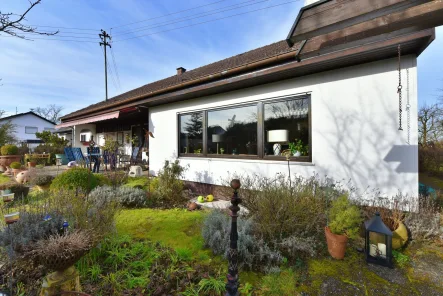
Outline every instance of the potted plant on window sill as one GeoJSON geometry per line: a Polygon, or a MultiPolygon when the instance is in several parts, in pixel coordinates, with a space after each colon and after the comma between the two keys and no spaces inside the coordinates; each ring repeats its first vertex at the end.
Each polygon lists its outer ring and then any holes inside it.
{"type": "Polygon", "coordinates": [[[295,142],[290,142],[289,145],[289,149],[291,152],[292,156],[297,157],[304,155],[307,153],[307,146],[304,146],[302,141],[300,140],[299,140],[295,142]]]}
{"type": "Polygon", "coordinates": [[[333,201],[328,216],[329,223],[325,228],[325,234],[327,242],[328,251],[333,258],[338,259],[343,259],[345,254],[347,242],[350,237],[352,239],[357,237],[359,233],[359,229],[362,219],[359,208],[351,203],[347,195],[343,195],[333,201]]]}

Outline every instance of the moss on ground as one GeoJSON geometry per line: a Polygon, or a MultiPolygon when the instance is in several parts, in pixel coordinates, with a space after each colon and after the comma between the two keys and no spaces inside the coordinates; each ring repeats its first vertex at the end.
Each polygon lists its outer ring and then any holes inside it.
{"type": "Polygon", "coordinates": [[[127,181],[123,186],[135,188],[140,188],[144,190],[148,190],[149,188],[149,179],[146,177],[129,177],[127,181]]]}
{"type": "MultiPolygon", "coordinates": [[[[280,273],[265,275],[261,273],[250,271],[241,271],[240,276],[240,284],[250,283],[254,289],[253,295],[297,295],[302,293],[308,295],[443,295],[443,287],[439,287],[430,281],[429,277],[421,276],[415,269],[414,260],[420,260],[421,256],[432,256],[433,260],[439,260],[443,263],[443,247],[428,245],[421,245],[409,246],[403,253],[411,258],[411,263],[403,268],[390,269],[366,264],[363,254],[356,251],[354,247],[349,246],[344,260],[336,260],[329,257],[322,256],[305,260],[304,267],[288,266],[283,267],[280,273]]],[[[204,249],[203,240],[201,236],[201,226],[207,212],[203,211],[190,212],[183,209],[162,210],[148,209],[138,209],[136,210],[124,210],[117,218],[117,231],[121,234],[128,234],[137,239],[149,239],[153,241],[159,241],[175,249],[180,256],[192,259],[224,273],[227,265],[227,261],[219,256],[214,256],[210,250],[204,249]]]]}
{"type": "Polygon", "coordinates": [[[8,182],[11,181],[10,177],[2,175],[0,175],[0,184],[3,184],[8,182]]]}

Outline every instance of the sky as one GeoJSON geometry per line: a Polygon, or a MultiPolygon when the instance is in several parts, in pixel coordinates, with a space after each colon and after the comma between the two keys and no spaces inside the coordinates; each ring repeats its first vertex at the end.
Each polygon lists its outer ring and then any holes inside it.
{"type": "MultiPolygon", "coordinates": [[[[87,41],[81,42],[42,40],[37,38],[52,38],[43,36],[34,36],[34,41],[0,36],[0,110],[5,110],[9,115],[27,111],[38,106],[43,107],[52,104],[63,105],[65,114],[98,102],[105,99],[103,47],[99,46],[99,29],[106,29],[112,36],[112,53],[108,48],[108,62],[112,73],[108,73],[108,90],[111,97],[151,82],[174,75],[178,66],[190,70],[250,50],[285,39],[304,1],[300,0],[193,0],[182,1],[174,0],[62,0],[44,0],[27,15],[27,24],[38,26],[39,30],[61,30],[56,39],[87,41]],[[224,10],[215,15],[215,9],[224,10]],[[138,38],[128,39],[142,35],[148,35],[138,38]],[[113,52],[117,72],[114,67],[113,52]]],[[[419,105],[437,103],[439,89],[443,89],[443,26],[436,29],[436,39],[418,59],[419,105]]],[[[0,0],[0,12],[22,13],[28,6],[28,0],[0,0]]]]}

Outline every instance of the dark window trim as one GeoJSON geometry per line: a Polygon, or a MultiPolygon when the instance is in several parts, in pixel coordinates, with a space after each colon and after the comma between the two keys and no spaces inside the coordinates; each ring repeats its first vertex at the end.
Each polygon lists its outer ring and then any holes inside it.
{"type": "Polygon", "coordinates": [[[38,127],[32,126],[25,126],[25,134],[34,134],[38,132],[38,127]],[[30,129],[34,129],[37,131],[33,132],[29,132],[27,131],[28,127],[30,129]]]}
{"type": "Polygon", "coordinates": [[[294,162],[303,162],[312,163],[312,118],[311,97],[311,93],[304,93],[302,94],[297,94],[265,99],[237,104],[231,104],[224,106],[209,108],[183,112],[177,112],[177,149],[179,158],[203,158],[226,159],[243,159],[256,160],[279,161],[288,161],[286,157],[282,156],[264,155],[264,107],[265,103],[274,103],[291,100],[292,99],[308,99],[308,113],[309,135],[308,139],[309,151],[309,155],[297,157],[290,156],[289,161],[294,162]],[[252,155],[210,154],[207,153],[207,134],[208,112],[224,110],[239,107],[246,107],[249,106],[257,106],[257,151],[258,155],[252,155]],[[197,112],[202,112],[203,140],[203,148],[201,154],[189,153],[185,154],[180,152],[180,141],[181,125],[180,116],[185,115],[190,115],[197,112]]]}

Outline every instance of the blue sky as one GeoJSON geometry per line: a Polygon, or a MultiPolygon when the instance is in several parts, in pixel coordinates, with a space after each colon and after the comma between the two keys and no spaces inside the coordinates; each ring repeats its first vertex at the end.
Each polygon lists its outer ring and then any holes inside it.
{"type": "MultiPolygon", "coordinates": [[[[28,24],[75,28],[96,29],[96,31],[61,29],[60,35],[92,38],[67,38],[63,39],[90,41],[94,43],[66,42],[42,40],[28,41],[11,38],[0,38],[0,84],[0,110],[5,110],[10,114],[15,113],[16,107],[19,112],[25,112],[34,107],[55,104],[64,106],[66,114],[104,99],[104,64],[102,50],[98,44],[99,29],[115,28],[111,31],[114,37],[113,50],[119,74],[120,85],[115,86],[111,74],[108,81],[109,97],[175,74],[177,66],[191,69],[265,45],[281,40],[285,38],[304,1],[278,0],[223,0],[190,0],[186,1],[168,0],[157,1],[127,0],[44,0],[28,14],[28,24]],[[120,39],[172,29],[261,8],[267,9],[203,24],[119,42],[120,39]],[[217,8],[234,9],[217,14],[164,26],[168,22],[200,13],[208,13],[217,8]],[[117,27],[125,24],[148,19],[211,3],[216,3],[193,10],[122,27],[117,27]],[[119,33],[138,28],[155,25],[159,27],[135,33],[118,36],[119,33]],[[266,7],[287,3],[270,9],[266,7]]],[[[419,95],[419,104],[437,102],[438,89],[443,88],[443,27],[438,27],[436,39],[418,59],[419,95]]],[[[2,0],[0,7],[1,12],[21,13],[28,7],[28,0],[2,0]]],[[[112,68],[112,56],[108,55],[109,61],[112,68]]],[[[40,30],[52,30],[47,27],[40,27],[40,30]]]]}

